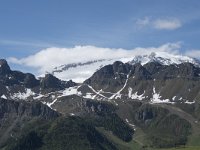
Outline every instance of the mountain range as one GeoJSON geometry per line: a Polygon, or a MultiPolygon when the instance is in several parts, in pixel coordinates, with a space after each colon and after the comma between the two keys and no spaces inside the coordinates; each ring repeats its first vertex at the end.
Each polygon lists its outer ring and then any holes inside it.
{"type": "Polygon", "coordinates": [[[46,70],[46,72],[49,72],[59,78],[63,80],[71,80],[71,79],[76,82],[82,82],[89,78],[93,73],[101,68],[106,65],[112,64],[116,61],[120,61],[124,63],[128,63],[133,65],[133,64],[137,63],[141,63],[143,65],[149,62],[158,62],[163,65],[178,64],[185,62],[188,62],[197,65],[199,65],[199,60],[194,59],[186,56],[170,54],[166,52],[153,52],[148,55],[147,54],[141,55],[132,56],[128,57],[111,59],[104,59],[89,61],[76,63],[70,64],[64,64],[60,66],[55,67],[53,70],[46,70]]]}
{"type": "Polygon", "coordinates": [[[143,55],[126,58],[103,60],[97,60],[72,64],[64,64],[55,68],[52,72],[38,78],[30,73],[25,73],[11,70],[6,60],[0,60],[0,136],[0,148],[4,150],[31,149],[43,150],[48,149],[56,150],[73,149],[149,149],[169,148],[180,146],[200,146],[197,141],[200,139],[200,126],[199,121],[200,117],[200,64],[198,60],[185,56],[170,54],[163,52],[156,52],[149,55],[143,55]]]}

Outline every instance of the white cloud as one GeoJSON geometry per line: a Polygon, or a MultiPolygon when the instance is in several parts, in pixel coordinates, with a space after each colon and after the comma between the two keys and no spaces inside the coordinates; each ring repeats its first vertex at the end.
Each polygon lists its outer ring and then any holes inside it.
{"type": "Polygon", "coordinates": [[[136,25],[140,27],[142,27],[146,26],[150,24],[150,20],[149,17],[146,17],[142,19],[138,19],[136,22],[136,25]]]}
{"type": "Polygon", "coordinates": [[[187,50],[185,53],[185,55],[196,58],[200,59],[200,50],[187,50]]]}
{"type": "Polygon", "coordinates": [[[153,24],[154,28],[159,29],[169,30],[173,30],[181,27],[182,26],[181,22],[177,19],[158,19],[154,21],[153,24]]]}
{"type": "Polygon", "coordinates": [[[38,74],[42,74],[46,71],[50,71],[54,68],[64,64],[92,61],[92,60],[107,59],[128,58],[138,55],[150,54],[151,52],[164,51],[172,53],[177,53],[180,48],[180,42],[176,43],[169,43],[156,47],[143,48],[139,47],[131,50],[121,49],[102,48],[93,46],[76,46],[72,48],[57,48],[55,47],[44,49],[33,55],[20,59],[13,57],[12,57],[7,60],[11,63],[17,64],[28,67],[33,68],[35,68],[38,72],[38,74]]]}
{"type": "Polygon", "coordinates": [[[139,28],[148,27],[161,30],[174,30],[180,28],[182,25],[181,21],[176,18],[159,19],[150,19],[149,17],[145,17],[142,19],[138,19],[136,22],[136,24],[139,28]]]}

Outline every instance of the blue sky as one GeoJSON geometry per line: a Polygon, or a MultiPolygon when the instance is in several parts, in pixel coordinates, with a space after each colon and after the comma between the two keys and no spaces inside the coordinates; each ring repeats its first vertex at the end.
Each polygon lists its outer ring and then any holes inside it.
{"type": "Polygon", "coordinates": [[[200,0],[126,0],[46,0],[1,0],[0,11],[0,53],[1,57],[11,57],[9,56],[23,57],[34,53],[44,48],[55,46],[56,47],[72,47],[76,45],[92,45],[100,47],[120,48],[124,48],[128,49],[140,46],[140,47],[157,46],[169,42],[182,42],[183,49],[200,49],[200,44],[199,40],[200,32],[200,0]],[[169,30],[155,29],[148,26],[144,27],[138,27],[135,22],[147,18],[152,20],[161,19],[178,19],[181,23],[181,27],[173,30],[169,30]]]}
{"type": "MultiPolygon", "coordinates": [[[[190,50],[194,52],[191,56],[195,56],[200,53],[200,44],[199,40],[200,34],[200,0],[0,0],[0,57],[3,58],[15,57],[17,59],[23,59],[33,55],[36,55],[45,49],[54,47],[61,48],[69,48],[77,46],[84,46],[91,45],[96,47],[109,48],[122,48],[127,50],[134,49],[138,47],[142,47],[146,48],[153,47],[161,47],[167,43],[172,43],[179,44],[180,53],[186,54],[184,53],[190,54],[190,50]]],[[[14,61],[23,66],[19,67],[26,67],[30,65],[24,61],[20,62],[14,61]]]]}

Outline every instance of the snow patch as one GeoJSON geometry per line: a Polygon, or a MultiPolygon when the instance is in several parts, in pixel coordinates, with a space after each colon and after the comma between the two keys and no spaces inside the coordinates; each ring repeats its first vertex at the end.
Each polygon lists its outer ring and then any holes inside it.
{"type": "Polygon", "coordinates": [[[134,56],[133,60],[130,62],[131,64],[140,63],[143,65],[144,65],[149,62],[157,62],[163,65],[180,64],[186,62],[188,62],[198,66],[200,65],[196,60],[187,56],[177,55],[171,54],[167,52],[161,51],[159,52],[153,52],[149,55],[140,55],[134,56]]]}
{"type": "Polygon", "coordinates": [[[113,102],[114,102],[116,106],[120,105],[114,100],[113,102]]]}
{"type": "Polygon", "coordinates": [[[184,102],[187,104],[194,104],[196,102],[194,101],[191,102],[189,101],[188,100],[184,102]]]}
{"type": "Polygon", "coordinates": [[[51,108],[53,108],[51,106],[58,100],[56,99],[54,100],[50,103],[46,102],[45,104],[51,108]]]}
{"type": "Polygon", "coordinates": [[[91,99],[93,99],[97,96],[99,96],[103,98],[104,99],[109,99],[107,97],[101,94],[102,90],[98,91],[97,91],[91,86],[87,85],[96,95],[91,99]]]}
{"type": "Polygon", "coordinates": [[[40,99],[46,95],[38,94],[37,96],[33,97],[34,100],[39,99],[40,99]]]}
{"type": "Polygon", "coordinates": [[[151,103],[174,103],[169,101],[171,100],[167,99],[161,99],[161,95],[158,93],[156,93],[155,87],[153,87],[153,91],[151,101],[151,103]]]}
{"type": "Polygon", "coordinates": [[[8,98],[4,95],[2,95],[1,98],[6,99],[8,98]]]}
{"type": "Polygon", "coordinates": [[[20,93],[22,92],[15,93],[10,97],[13,99],[17,99],[26,100],[28,97],[33,96],[36,94],[30,89],[25,89],[25,92],[20,93]]]}
{"type": "Polygon", "coordinates": [[[70,113],[70,116],[75,116],[75,114],[74,113],[70,113]]]}
{"type": "Polygon", "coordinates": [[[62,90],[62,95],[60,97],[72,95],[78,95],[79,96],[83,94],[79,91],[78,92],[78,88],[81,86],[76,86],[74,87],[70,87],[66,89],[63,91],[62,90]]]}
{"type": "Polygon", "coordinates": [[[89,99],[95,99],[96,95],[95,95],[92,93],[86,93],[86,95],[82,97],[89,99]]]}
{"type": "Polygon", "coordinates": [[[133,127],[134,130],[136,130],[135,125],[130,123],[128,119],[126,117],[125,121],[127,122],[129,126],[133,127]]]}
{"type": "Polygon", "coordinates": [[[136,92],[132,94],[132,89],[133,88],[129,87],[128,92],[128,97],[132,99],[143,100],[145,98],[144,94],[145,94],[145,90],[143,94],[139,95],[136,93],[138,92],[136,92]]]}
{"type": "Polygon", "coordinates": [[[93,73],[100,69],[104,66],[111,64],[112,64],[116,61],[121,61],[125,63],[132,60],[133,57],[129,58],[128,58],[110,59],[96,60],[92,61],[84,62],[69,64],[65,64],[55,68],[52,72],[53,72],[53,75],[62,80],[63,80],[67,81],[72,79],[74,81],[78,83],[81,83],[87,79],[92,76],[93,73]]]}
{"type": "Polygon", "coordinates": [[[172,99],[174,102],[176,98],[176,97],[175,95],[172,99]]]}
{"type": "Polygon", "coordinates": [[[116,93],[112,95],[109,99],[119,99],[117,98],[121,99],[121,94],[120,94],[124,89],[126,86],[129,79],[130,72],[127,76],[127,78],[123,87],[116,93]]]}

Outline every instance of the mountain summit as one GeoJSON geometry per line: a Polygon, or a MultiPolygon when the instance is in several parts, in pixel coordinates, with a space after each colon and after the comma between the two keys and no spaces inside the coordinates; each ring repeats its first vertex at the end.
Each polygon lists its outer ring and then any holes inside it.
{"type": "Polygon", "coordinates": [[[163,65],[179,64],[184,63],[186,62],[191,63],[195,65],[198,65],[199,67],[199,61],[193,58],[187,56],[172,54],[165,52],[153,52],[148,55],[142,55],[134,56],[133,60],[129,62],[132,64],[139,63],[141,63],[143,65],[149,62],[157,62],[163,65]]]}
{"type": "Polygon", "coordinates": [[[9,65],[8,65],[6,60],[4,59],[0,59],[0,75],[5,74],[10,72],[10,69],[9,65]]]}
{"type": "Polygon", "coordinates": [[[71,80],[71,79],[76,82],[80,82],[81,83],[87,79],[95,72],[104,66],[111,64],[112,64],[116,61],[120,61],[124,63],[128,63],[132,65],[138,63],[142,63],[140,64],[144,65],[150,62],[156,62],[161,64],[164,65],[179,64],[187,62],[196,65],[194,66],[198,66],[200,65],[199,61],[193,58],[186,56],[171,54],[167,52],[153,52],[151,53],[142,55],[131,56],[127,58],[109,59],[104,59],[91,61],[85,62],[81,62],[70,64],[64,64],[53,69],[52,74],[59,78],[63,80],[71,80]]]}

